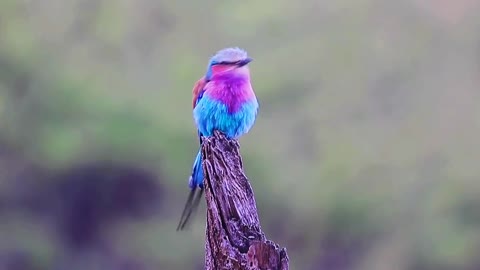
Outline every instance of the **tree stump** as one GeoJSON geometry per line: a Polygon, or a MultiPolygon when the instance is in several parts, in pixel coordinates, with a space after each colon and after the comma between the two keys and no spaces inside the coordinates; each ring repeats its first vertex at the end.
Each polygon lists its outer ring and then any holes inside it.
{"type": "Polygon", "coordinates": [[[243,170],[243,165],[238,140],[228,140],[222,133],[215,131],[214,136],[203,138],[202,149],[205,193],[207,209],[207,214],[205,270],[214,270],[228,269],[237,270],[288,270],[288,259],[286,248],[281,248],[275,243],[266,239],[265,235],[261,230],[253,191],[243,170]]]}

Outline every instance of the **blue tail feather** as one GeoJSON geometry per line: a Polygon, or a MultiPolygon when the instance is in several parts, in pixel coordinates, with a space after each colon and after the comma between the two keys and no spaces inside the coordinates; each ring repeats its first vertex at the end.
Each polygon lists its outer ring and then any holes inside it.
{"type": "Polygon", "coordinates": [[[192,174],[189,179],[189,186],[191,190],[186,203],[179,223],[176,231],[185,229],[191,217],[196,211],[197,209],[203,194],[203,174],[202,161],[201,148],[198,152],[193,165],[192,174]]]}
{"type": "Polygon", "coordinates": [[[192,174],[190,177],[189,182],[189,186],[192,190],[193,189],[197,187],[203,188],[203,177],[202,158],[201,150],[200,148],[195,159],[192,170],[192,174]]]}

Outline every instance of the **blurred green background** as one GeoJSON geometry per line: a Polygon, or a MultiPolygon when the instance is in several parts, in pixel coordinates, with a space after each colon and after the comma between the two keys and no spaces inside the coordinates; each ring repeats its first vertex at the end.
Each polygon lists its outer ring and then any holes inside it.
{"type": "Polygon", "coordinates": [[[253,186],[263,230],[268,238],[287,248],[291,269],[366,270],[408,270],[480,269],[480,143],[480,2],[474,0],[442,1],[427,0],[255,1],[51,0],[35,1],[1,0],[0,5],[0,270],[203,269],[205,213],[204,202],[189,231],[177,233],[175,229],[188,192],[187,180],[198,145],[191,109],[191,90],[194,82],[204,74],[209,56],[225,46],[241,46],[254,58],[250,71],[260,105],[256,126],[241,141],[246,172],[253,186]]]}

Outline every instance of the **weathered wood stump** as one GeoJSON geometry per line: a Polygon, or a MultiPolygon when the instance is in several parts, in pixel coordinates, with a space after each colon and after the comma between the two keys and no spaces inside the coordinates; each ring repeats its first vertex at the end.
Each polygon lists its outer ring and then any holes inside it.
{"type": "Polygon", "coordinates": [[[207,208],[207,216],[205,269],[212,270],[230,269],[235,270],[287,270],[289,260],[285,248],[281,248],[275,243],[266,239],[265,235],[261,230],[253,191],[244,173],[242,159],[240,155],[240,147],[237,140],[228,140],[222,133],[215,131],[214,136],[202,139],[203,168],[205,177],[205,192],[207,208]]]}

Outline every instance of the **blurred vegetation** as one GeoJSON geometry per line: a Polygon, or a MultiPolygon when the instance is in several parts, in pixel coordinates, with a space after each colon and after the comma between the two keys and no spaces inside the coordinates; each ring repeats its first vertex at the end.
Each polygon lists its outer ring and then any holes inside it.
{"type": "Polygon", "coordinates": [[[480,145],[477,141],[480,136],[480,4],[473,0],[445,1],[421,0],[299,1],[173,1],[125,0],[22,1],[6,0],[0,1],[0,269],[16,270],[57,269],[203,269],[205,216],[201,210],[189,232],[174,232],[187,192],[187,178],[198,146],[191,113],[191,87],[203,75],[209,57],[220,48],[237,45],[246,49],[255,60],[251,65],[253,82],[261,107],[256,126],[241,141],[246,170],[254,188],[263,228],[270,238],[288,249],[292,269],[438,270],[447,269],[479,270],[480,230],[480,145]]]}

